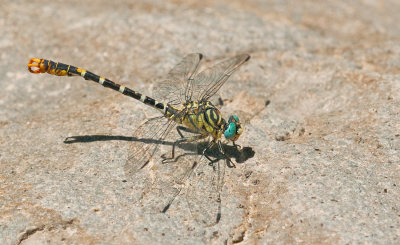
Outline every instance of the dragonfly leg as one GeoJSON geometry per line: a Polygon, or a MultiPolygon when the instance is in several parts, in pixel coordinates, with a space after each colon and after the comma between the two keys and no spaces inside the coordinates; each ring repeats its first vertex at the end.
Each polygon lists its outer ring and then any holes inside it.
{"type": "Polygon", "coordinates": [[[233,146],[240,150],[242,149],[242,146],[235,143],[235,141],[233,141],[233,146]]]}
{"type": "MultiPolygon", "coordinates": [[[[226,155],[222,145],[221,141],[218,141],[218,148],[220,152],[225,158],[228,162],[230,167],[236,168],[236,166],[227,155],[226,155]]],[[[207,150],[213,147],[216,142],[215,141],[211,141],[205,149],[203,150],[202,155],[203,155],[210,161],[210,165],[211,165],[215,162],[219,160],[221,159],[214,159],[214,160],[209,157],[206,153],[207,150]]]]}
{"type": "Polygon", "coordinates": [[[208,136],[206,135],[198,134],[193,136],[185,137],[183,135],[181,131],[180,130],[192,133],[196,133],[189,129],[178,125],[177,130],[179,134],[182,138],[181,138],[177,140],[173,143],[172,148],[171,157],[166,157],[164,153],[161,157],[163,158],[162,162],[165,163],[175,158],[175,147],[179,144],[186,142],[191,142],[206,138],[208,136]]]}
{"type": "Polygon", "coordinates": [[[212,142],[209,142],[208,146],[202,151],[202,155],[203,155],[210,161],[210,165],[211,165],[215,162],[215,158],[214,160],[209,157],[206,153],[206,151],[214,146],[215,142],[214,141],[210,141],[212,142]]]}
{"type": "Polygon", "coordinates": [[[219,150],[223,155],[226,159],[230,165],[230,167],[236,168],[236,166],[227,155],[226,155],[222,145],[221,141],[218,141],[218,146],[219,150]]]}
{"type": "Polygon", "coordinates": [[[182,138],[187,138],[182,134],[181,130],[182,131],[190,133],[196,134],[198,133],[190,129],[183,126],[177,126],[176,128],[178,133],[181,137],[182,138]]]}

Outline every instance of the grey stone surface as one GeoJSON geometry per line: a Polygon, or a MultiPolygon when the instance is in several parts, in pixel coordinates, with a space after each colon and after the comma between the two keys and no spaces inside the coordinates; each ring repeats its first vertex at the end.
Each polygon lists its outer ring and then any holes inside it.
{"type": "Polygon", "coordinates": [[[400,103],[400,5],[398,1],[168,1],[63,1],[0,1],[0,244],[146,244],[158,242],[196,244],[212,243],[279,244],[343,244],[348,243],[399,244],[400,228],[400,131],[399,109],[400,103]],[[138,200],[138,192],[147,185],[145,177],[134,181],[126,177],[123,168],[131,141],[119,136],[130,137],[138,124],[155,113],[152,109],[96,84],[81,79],[30,74],[25,66],[31,57],[46,58],[82,67],[145,93],[151,93],[155,83],[182,57],[190,52],[202,52],[210,62],[242,53],[249,53],[252,57],[222,88],[218,94],[224,102],[221,109],[224,114],[238,113],[245,123],[245,131],[238,143],[253,150],[255,154],[233,168],[226,168],[222,194],[222,215],[219,223],[211,227],[204,227],[193,221],[184,192],[174,201],[167,213],[149,213],[138,200]],[[68,136],[107,135],[106,140],[94,140],[87,142],[63,143],[68,136]]]}

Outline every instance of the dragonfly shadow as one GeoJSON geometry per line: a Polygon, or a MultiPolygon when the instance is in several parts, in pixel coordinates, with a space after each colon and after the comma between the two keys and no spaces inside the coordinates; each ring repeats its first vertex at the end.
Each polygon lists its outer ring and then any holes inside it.
{"type": "Polygon", "coordinates": [[[111,141],[115,140],[122,141],[136,141],[151,144],[158,144],[171,145],[174,143],[172,142],[165,141],[150,139],[145,139],[133,137],[124,136],[96,135],[84,135],[82,136],[75,136],[67,137],[64,141],[65,144],[82,143],[86,143],[100,141],[111,141]]]}
{"type": "MultiPolygon", "coordinates": [[[[242,163],[246,161],[250,158],[254,157],[255,153],[253,149],[250,147],[246,147],[240,148],[236,146],[223,144],[223,148],[225,152],[226,157],[230,158],[231,159],[235,159],[236,164],[237,163],[242,163]]],[[[219,150],[217,145],[215,145],[210,149],[208,149],[205,153],[209,157],[212,159],[224,159],[225,157],[219,150]]],[[[178,145],[178,147],[183,149],[187,151],[191,151],[193,152],[194,147],[194,143],[183,143],[178,145]]],[[[195,154],[201,155],[208,145],[208,142],[200,142],[197,147],[197,151],[195,154]]]]}
{"type": "MultiPolygon", "coordinates": [[[[172,146],[173,142],[158,140],[151,139],[122,136],[98,135],[85,135],[81,136],[75,136],[67,137],[64,141],[65,144],[82,143],[86,143],[100,141],[111,141],[115,140],[122,141],[135,141],[142,142],[148,144],[157,144],[168,145],[172,146]]],[[[223,147],[225,151],[225,154],[227,157],[235,159],[235,163],[242,163],[250,158],[254,157],[255,153],[251,147],[247,147],[239,148],[235,146],[229,145],[224,144],[223,147]]],[[[198,143],[182,143],[176,146],[182,149],[189,152],[188,154],[201,154],[208,145],[208,142],[200,142],[197,146],[197,152],[194,152],[195,147],[193,146],[198,143]]],[[[210,149],[206,151],[207,156],[213,159],[223,159],[224,157],[218,149],[216,145],[210,149]]],[[[179,156],[175,157],[179,159],[179,156]]]]}

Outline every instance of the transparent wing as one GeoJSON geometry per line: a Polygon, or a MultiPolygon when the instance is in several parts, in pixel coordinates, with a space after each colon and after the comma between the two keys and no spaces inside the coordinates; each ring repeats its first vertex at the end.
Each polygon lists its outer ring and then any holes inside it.
{"type": "Polygon", "coordinates": [[[169,120],[163,116],[150,119],[137,128],[134,133],[135,141],[130,145],[129,154],[127,161],[124,167],[125,173],[129,176],[131,176],[138,172],[141,169],[146,166],[161,144],[163,144],[164,140],[170,132],[172,128],[174,128],[176,124],[175,122],[169,120]]]}
{"type": "Polygon", "coordinates": [[[201,156],[199,160],[198,167],[193,171],[188,188],[187,195],[187,200],[192,216],[196,221],[204,226],[212,226],[218,223],[221,217],[221,192],[224,181],[225,167],[225,159],[221,159],[211,162],[205,157],[201,156]]]}
{"type": "Polygon", "coordinates": [[[187,186],[187,182],[190,178],[193,171],[197,166],[195,159],[197,158],[197,142],[182,144],[176,147],[175,154],[175,159],[168,162],[158,164],[153,166],[151,170],[151,173],[154,180],[152,185],[149,189],[148,192],[143,195],[141,202],[143,206],[148,212],[155,213],[166,212],[174,201],[176,197],[180,194],[181,190],[187,186]]]}
{"type": "MultiPolygon", "coordinates": [[[[155,213],[166,212],[179,194],[186,189],[186,197],[192,217],[199,223],[204,226],[212,226],[219,222],[221,215],[221,192],[224,181],[225,167],[224,159],[215,161],[211,163],[205,156],[199,154],[204,147],[200,147],[197,142],[181,144],[176,152],[177,156],[174,161],[153,166],[151,170],[154,181],[152,185],[143,196],[141,202],[147,212],[155,213]]],[[[214,147],[214,152],[210,154],[208,150],[207,152],[212,156],[221,156],[217,147],[214,147]]]]}
{"type": "Polygon", "coordinates": [[[186,93],[192,100],[196,100],[198,101],[203,99],[207,100],[217,92],[220,88],[233,73],[236,70],[244,63],[249,60],[250,56],[247,54],[243,54],[234,57],[222,62],[217,64],[214,66],[203,71],[194,77],[190,84],[188,89],[186,89],[186,93]]]}
{"type": "Polygon", "coordinates": [[[203,56],[199,53],[194,53],[188,55],[181,60],[167,75],[167,79],[157,84],[153,93],[154,98],[161,102],[168,103],[173,105],[180,104],[187,99],[185,96],[186,95],[187,85],[188,81],[190,81],[197,70],[200,62],[203,56]]]}

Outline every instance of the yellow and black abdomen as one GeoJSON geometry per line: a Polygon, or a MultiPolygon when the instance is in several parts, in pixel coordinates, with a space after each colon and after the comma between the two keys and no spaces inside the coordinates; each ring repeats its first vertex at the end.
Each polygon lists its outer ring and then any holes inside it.
{"type": "Polygon", "coordinates": [[[159,102],[150,97],[144,95],[140,93],[129,88],[114,82],[106,78],[102,77],[84,69],[79,68],[74,66],[52,61],[45,59],[31,58],[28,64],[28,70],[32,73],[38,74],[41,73],[47,73],[58,76],[74,76],[74,75],[83,77],[86,80],[90,80],[100,84],[105,87],[112,89],[137,100],[156,109],[165,114],[167,110],[167,105],[161,102],[159,102]]]}

